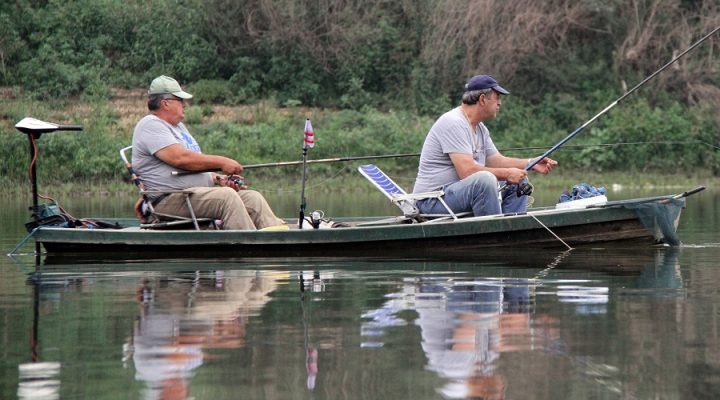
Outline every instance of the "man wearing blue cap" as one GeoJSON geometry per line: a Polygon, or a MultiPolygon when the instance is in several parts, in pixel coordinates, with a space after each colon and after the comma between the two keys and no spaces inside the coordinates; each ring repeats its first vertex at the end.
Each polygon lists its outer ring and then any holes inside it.
{"type": "MultiPolygon", "coordinates": [[[[533,160],[506,157],[497,150],[484,123],[496,117],[501,105],[501,95],[510,95],[509,91],[500,86],[491,75],[476,75],[467,82],[460,106],[445,113],[432,126],[425,140],[421,153],[417,177],[413,192],[419,193],[443,190],[445,203],[455,212],[472,212],[474,216],[491,215],[506,213],[523,213],[527,211],[528,196],[519,194],[518,185],[528,184],[526,168],[533,160]],[[498,181],[508,184],[498,197],[498,181]]],[[[415,202],[418,209],[425,214],[446,214],[447,210],[437,198],[429,198],[415,202]]],[[[544,158],[531,169],[546,175],[558,164],[555,160],[544,158]]]]}

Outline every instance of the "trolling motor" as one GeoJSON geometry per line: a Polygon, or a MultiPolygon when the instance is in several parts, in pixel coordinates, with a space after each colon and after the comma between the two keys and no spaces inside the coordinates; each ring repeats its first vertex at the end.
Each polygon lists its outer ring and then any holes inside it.
{"type": "MultiPolygon", "coordinates": [[[[23,119],[16,124],[15,128],[28,136],[31,162],[30,169],[33,203],[30,209],[33,219],[30,223],[26,224],[26,228],[30,231],[39,226],[43,225],[67,222],[60,212],[57,205],[53,204],[39,206],[38,201],[37,178],[36,170],[37,154],[37,147],[36,140],[43,134],[58,131],[79,131],[83,130],[82,125],[64,125],[46,122],[33,118],[27,118],[23,119]]],[[[39,243],[36,243],[36,251],[39,252],[39,243]]]]}

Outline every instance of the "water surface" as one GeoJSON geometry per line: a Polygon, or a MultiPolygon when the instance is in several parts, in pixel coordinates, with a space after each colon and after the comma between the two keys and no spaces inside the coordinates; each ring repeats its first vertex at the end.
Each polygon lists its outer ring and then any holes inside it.
{"type": "MultiPolygon", "coordinates": [[[[716,398],[720,390],[720,275],[719,192],[707,191],[690,198],[678,231],[684,245],[678,249],[656,248],[599,247],[568,252],[514,249],[478,255],[476,260],[445,260],[249,259],[170,260],[134,263],[99,260],[87,263],[42,265],[41,273],[35,273],[35,256],[25,255],[0,259],[0,399],[438,399],[473,398],[496,399],[675,399],[716,398]]],[[[312,199],[312,204],[333,216],[364,212],[394,213],[381,195],[334,194],[312,199]]],[[[28,216],[24,202],[2,199],[0,246],[5,254],[22,239],[28,216]]],[[[77,216],[128,216],[132,199],[109,197],[101,200],[69,199],[62,204],[77,216]]],[[[281,215],[294,216],[297,210],[295,195],[269,197],[281,215]]],[[[611,194],[611,200],[658,193],[611,194]]]]}

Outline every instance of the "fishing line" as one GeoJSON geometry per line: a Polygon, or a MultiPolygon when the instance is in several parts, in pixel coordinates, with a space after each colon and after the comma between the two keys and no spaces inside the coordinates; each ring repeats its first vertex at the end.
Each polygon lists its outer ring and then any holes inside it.
{"type": "Polygon", "coordinates": [[[601,111],[581,125],[570,134],[524,168],[526,171],[530,171],[536,165],[579,133],[586,127],[610,110],[645,84],[657,75],[691,51],[717,32],[720,31],[720,26],[719,26],[678,55],[674,57],[667,63],[632,88],[610,104],[601,111]]]}
{"type": "MultiPolygon", "coordinates": [[[[625,142],[609,143],[587,144],[582,144],[568,145],[564,146],[564,149],[582,149],[592,147],[612,147],[626,145],[654,145],[659,144],[666,145],[691,145],[700,144],[708,146],[712,148],[720,150],[720,146],[714,145],[714,144],[702,141],[641,141],[637,142],[625,142]]],[[[539,147],[534,147],[510,148],[499,150],[505,152],[520,151],[545,149],[546,147],[539,147]]]]}
{"type": "MultiPolygon", "coordinates": [[[[307,189],[319,187],[329,182],[337,179],[350,168],[346,166],[343,166],[333,175],[325,178],[314,184],[307,186],[307,189]]],[[[296,193],[300,191],[296,189],[266,188],[262,186],[257,186],[253,185],[253,190],[269,191],[273,191],[279,193],[296,193]]]]}
{"type": "Polygon", "coordinates": [[[538,219],[535,215],[528,213],[528,215],[529,215],[534,219],[557,239],[568,248],[568,251],[574,249],[570,246],[563,240],[557,235],[548,227],[538,219]]]}

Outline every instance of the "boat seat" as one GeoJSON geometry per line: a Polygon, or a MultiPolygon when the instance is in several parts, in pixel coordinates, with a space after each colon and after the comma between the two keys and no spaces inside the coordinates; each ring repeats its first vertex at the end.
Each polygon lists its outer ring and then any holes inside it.
{"type": "Polygon", "coordinates": [[[140,197],[134,206],[136,217],[140,220],[140,229],[183,229],[194,228],[195,230],[208,229],[218,229],[215,219],[209,218],[197,218],[189,198],[193,192],[182,190],[154,191],[145,190],[143,183],[139,176],[134,171],[128,155],[133,146],[128,146],[120,149],[120,155],[130,175],[132,181],[139,190],[140,197]],[[190,218],[181,216],[161,213],[156,212],[148,195],[166,195],[180,193],[185,195],[185,203],[189,210],[190,218]]]}
{"type": "Polygon", "coordinates": [[[443,199],[444,192],[442,190],[430,192],[409,194],[398,185],[379,168],[373,164],[366,164],[358,167],[358,171],[386,196],[390,201],[401,209],[405,218],[413,222],[433,222],[451,219],[456,220],[460,217],[472,214],[468,212],[458,213],[453,212],[443,199]],[[429,198],[437,198],[449,213],[446,214],[422,214],[416,206],[414,201],[429,198]]]}

